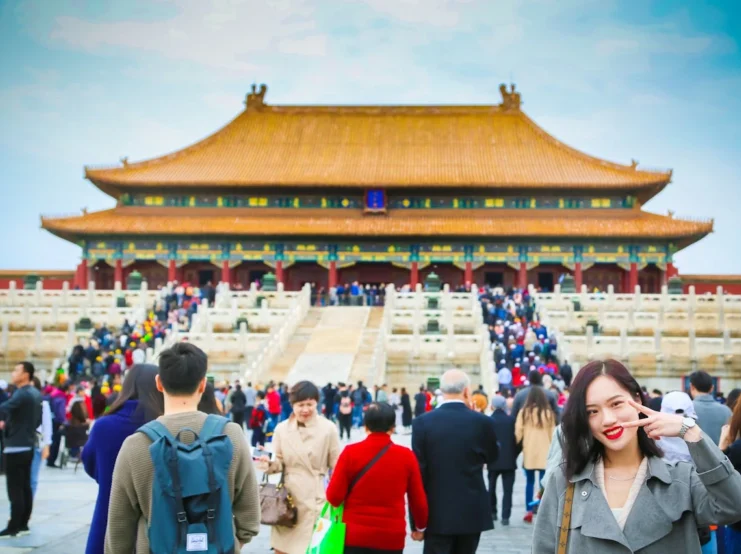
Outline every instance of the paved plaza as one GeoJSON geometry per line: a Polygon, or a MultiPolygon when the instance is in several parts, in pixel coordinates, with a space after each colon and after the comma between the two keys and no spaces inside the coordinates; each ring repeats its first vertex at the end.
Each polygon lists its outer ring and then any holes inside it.
{"type": "MultiPolygon", "coordinates": [[[[69,465],[65,470],[48,470],[42,466],[39,488],[35,501],[30,536],[0,541],[0,554],[83,554],[97,493],[97,484],[87,476],[81,466],[76,473],[69,465]]],[[[496,523],[496,529],[483,535],[481,544],[478,551],[483,553],[494,552],[501,554],[522,554],[530,552],[532,527],[522,522],[524,511],[524,475],[518,471],[515,487],[511,525],[507,528],[496,523]]],[[[259,535],[249,544],[241,552],[269,554],[270,527],[263,527],[259,535]]],[[[5,476],[0,478],[0,519],[10,512],[5,489],[5,476]]],[[[422,544],[408,540],[405,552],[417,554],[422,552],[422,544]]],[[[410,436],[395,436],[396,443],[410,445],[410,436]]],[[[353,440],[361,440],[364,435],[361,431],[354,431],[353,440]]],[[[501,482],[498,488],[501,497],[501,482]]]]}

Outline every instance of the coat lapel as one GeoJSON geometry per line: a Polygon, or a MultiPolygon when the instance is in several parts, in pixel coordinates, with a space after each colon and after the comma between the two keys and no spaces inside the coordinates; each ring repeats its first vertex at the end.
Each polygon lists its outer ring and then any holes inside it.
{"type": "Polygon", "coordinates": [[[573,520],[572,527],[581,524],[581,535],[598,539],[616,542],[630,549],[630,547],[613,514],[602,491],[589,479],[577,483],[574,497],[573,520]]]}
{"type": "Polygon", "coordinates": [[[656,499],[647,483],[652,479],[657,479],[667,483],[671,483],[671,477],[664,462],[660,458],[652,457],[649,461],[649,468],[647,480],[643,484],[632,508],[625,525],[625,536],[631,538],[631,546],[635,552],[659,540],[672,532],[673,522],[656,499]]]}
{"type": "Polygon", "coordinates": [[[317,439],[317,434],[320,430],[316,424],[307,426],[304,430],[304,438],[302,438],[302,434],[299,430],[297,420],[292,417],[288,424],[288,446],[294,453],[298,461],[313,473],[318,470],[312,466],[312,459],[320,457],[320,453],[315,453],[314,449],[316,445],[321,444],[317,439]]]}

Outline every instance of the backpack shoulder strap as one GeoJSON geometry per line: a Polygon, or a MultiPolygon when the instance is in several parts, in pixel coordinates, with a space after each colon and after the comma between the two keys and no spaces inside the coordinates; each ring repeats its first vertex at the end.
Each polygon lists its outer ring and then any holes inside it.
{"type": "Polygon", "coordinates": [[[176,440],[163,424],[155,420],[154,420],[139,428],[137,431],[142,433],[148,437],[153,442],[155,442],[161,438],[164,438],[173,444],[176,440]]]}
{"type": "Polygon", "coordinates": [[[213,414],[209,414],[207,417],[199,434],[199,438],[204,441],[206,441],[215,436],[224,434],[224,429],[227,422],[228,422],[226,418],[213,414]]]}
{"type": "Polygon", "coordinates": [[[352,490],[357,483],[383,456],[391,447],[393,443],[389,443],[379,451],[373,459],[354,477],[348,486],[348,490],[346,496],[346,500],[352,490]]]}

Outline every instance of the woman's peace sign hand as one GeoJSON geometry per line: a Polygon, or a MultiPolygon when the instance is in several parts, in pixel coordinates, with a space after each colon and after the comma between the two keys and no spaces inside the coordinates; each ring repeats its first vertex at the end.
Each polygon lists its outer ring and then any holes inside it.
{"type": "MultiPolygon", "coordinates": [[[[648,437],[654,440],[664,437],[678,437],[683,424],[683,417],[678,414],[670,414],[661,412],[657,412],[629,398],[629,404],[648,417],[622,424],[623,428],[639,427],[643,427],[648,437]]],[[[685,439],[691,442],[695,442],[695,437],[700,438],[699,428],[696,426],[685,433],[685,439]]]]}

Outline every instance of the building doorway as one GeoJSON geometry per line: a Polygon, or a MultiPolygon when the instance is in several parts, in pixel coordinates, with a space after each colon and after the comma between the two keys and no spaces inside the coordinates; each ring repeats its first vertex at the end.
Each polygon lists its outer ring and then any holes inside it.
{"type": "Polygon", "coordinates": [[[209,282],[214,283],[214,270],[198,270],[199,287],[202,287],[208,284],[209,282]]]}
{"type": "Polygon", "coordinates": [[[485,272],[484,277],[484,284],[490,287],[504,287],[504,272],[485,272]]]}
{"type": "Polygon", "coordinates": [[[554,289],[554,274],[551,272],[538,272],[538,287],[541,291],[546,292],[552,292],[554,289]]]}
{"type": "Polygon", "coordinates": [[[250,270],[248,274],[249,283],[258,282],[262,283],[264,277],[269,271],[257,270],[250,270]]]}

